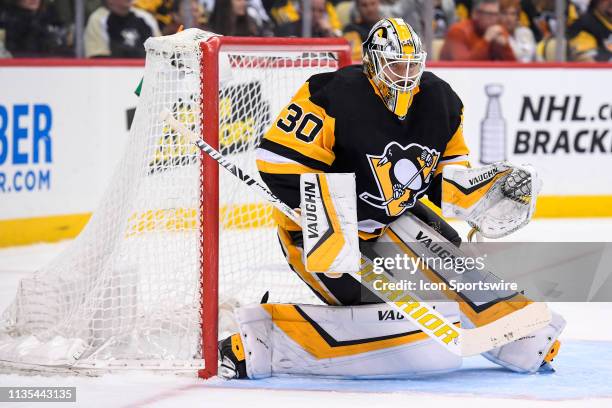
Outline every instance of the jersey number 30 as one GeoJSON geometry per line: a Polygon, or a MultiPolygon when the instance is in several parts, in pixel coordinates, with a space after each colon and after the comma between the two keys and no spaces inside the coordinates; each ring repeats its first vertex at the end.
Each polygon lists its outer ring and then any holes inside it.
{"type": "Polygon", "coordinates": [[[292,103],[287,107],[288,113],[285,118],[280,118],[277,122],[277,126],[282,130],[288,133],[295,131],[296,138],[310,144],[319,134],[323,126],[323,120],[317,116],[310,112],[303,114],[303,110],[299,105],[292,103]]]}

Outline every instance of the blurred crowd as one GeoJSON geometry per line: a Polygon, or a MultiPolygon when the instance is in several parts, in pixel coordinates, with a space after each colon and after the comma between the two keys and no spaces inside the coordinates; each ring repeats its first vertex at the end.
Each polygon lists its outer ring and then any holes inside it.
{"type": "Polygon", "coordinates": [[[75,0],[0,0],[0,58],[39,57],[75,57],[75,38],[78,32],[83,31],[85,57],[144,58],[143,42],[150,36],[172,34],[182,26],[195,27],[226,35],[238,36],[321,37],[345,37],[351,44],[355,62],[361,59],[361,45],[374,23],[383,17],[403,17],[423,38],[429,23],[429,59],[436,60],[491,61],[495,60],[528,62],[556,60],[557,40],[561,38],[565,59],[572,61],[595,61],[612,62],[612,0],[565,0],[565,26],[559,27],[554,0],[310,0],[310,28],[304,32],[302,0],[83,0],[84,30],[75,29],[75,0]],[[425,10],[433,3],[433,16],[425,10]],[[563,37],[555,35],[562,29],[563,37]],[[432,17],[426,22],[425,14],[432,17]]]}

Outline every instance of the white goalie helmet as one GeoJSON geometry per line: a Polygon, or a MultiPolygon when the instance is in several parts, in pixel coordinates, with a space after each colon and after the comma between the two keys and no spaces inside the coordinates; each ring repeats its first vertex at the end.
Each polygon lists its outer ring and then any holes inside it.
{"type": "Polygon", "coordinates": [[[412,27],[400,18],[386,18],[376,23],[371,30],[366,40],[363,44],[363,61],[365,73],[378,90],[388,109],[400,118],[405,117],[417,88],[424,69],[427,54],[424,49],[420,39],[412,27]]]}

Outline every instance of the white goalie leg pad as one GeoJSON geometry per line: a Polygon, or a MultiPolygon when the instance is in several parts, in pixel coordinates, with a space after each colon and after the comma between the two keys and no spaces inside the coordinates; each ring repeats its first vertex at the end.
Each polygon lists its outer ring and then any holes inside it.
{"type": "MultiPolygon", "coordinates": [[[[538,371],[547,354],[565,327],[565,320],[556,313],[552,312],[552,320],[548,325],[529,334],[515,341],[482,354],[487,359],[516,372],[531,373],[538,371]]],[[[390,231],[415,253],[420,253],[429,257],[439,255],[445,252],[456,258],[466,256],[460,250],[448,242],[439,234],[420,220],[410,217],[401,217],[392,223],[389,230],[377,241],[383,243],[396,241],[389,235],[390,231]],[[424,247],[419,247],[416,242],[424,243],[424,247]],[[435,252],[433,243],[439,243],[435,252]]],[[[490,301],[496,306],[507,302],[494,303],[495,297],[511,298],[513,293],[519,296],[519,292],[509,291],[496,291],[491,293],[490,301]]],[[[448,281],[457,276],[456,272],[450,271],[437,265],[433,270],[441,277],[448,281]]],[[[461,324],[463,328],[474,328],[475,324],[465,314],[461,312],[461,324]]],[[[482,275],[474,274],[475,281],[485,277],[488,282],[493,282],[498,278],[493,275],[482,275]]],[[[477,299],[471,299],[472,304],[482,304],[484,297],[482,292],[477,299]]],[[[521,296],[515,301],[526,304],[530,300],[521,296]]],[[[468,281],[467,275],[474,272],[463,270],[464,283],[468,281]]],[[[379,251],[382,256],[386,254],[381,251],[395,249],[388,246],[379,251]]],[[[466,300],[470,300],[469,293],[462,293],[466,300]]],[[[490,313],[490,309],[484,309],[483,314],[490,313]]],[[[481,312],[473,310],[472,315],[477,315],[481,312]]],[[[419,273],[418,277],[422,279],[428,279],[419,273]]],[[[394,253],[388,253],[386,257],[392,257],[394,253]]],[[[466,311],[472,306],[467,305],[466,311]]],[[[452,259],[448,255],[445,259],[452,259]]],[[[487,273],[485,268],[482,273],[487,273]]],[[[514,306],[507,309],[513,310],[514,306]]],[[[499,317],[504,316],[500,312],[499,317]]]]}
{"type": "MultiPolygon", "coordinates": [[[[530,334],[511,343],[482,354],[486,358],[493,362],[511,370],[522,373],[534,373],[538,371],[549,351],[566,325],[565,320],[558,314],[552,311],[552,319],[548,326],[539,329],[530,334]]],[[[463,327],[474,327],[466,318],[462,322],[463,327]]]]}
{"type": "Polygon", "coordinates": [[[238,322],[240,334],[245,352],[245,357],[248,377],[254,379],[270,377],[272,374],[272,345],[271,341],[273,329],[273,325],[271,315],[264,309],[263,305],[242,307],[235,310],[235,315],[238,322]]]}
{"type": "Polygon", "coordinates": [[[303,257],[303,262],[307,271],[312,272],[330,273],[355,272],[359,270],[361,257],[359,252],[355,178],[354,173],[307,173],[300,176],[302,229],[304,246],[303,257]]]}
{"type": "MultiPolygon", "coordinates": [[[[247,374],[249,378],[260,378],[279,375],[326,376],[341,378],[398,378],[452,371],[460,368],[461,358],[451,353],[424,334],[399,314],[384,304],[347,307],[286,304],[265,304],[241,308],[236,312],[246,357],[247,374]]],[[[452,302],[435,303],[436,309],[453,322],[459,322],[459,312],[457,304],[452,302]]]]}

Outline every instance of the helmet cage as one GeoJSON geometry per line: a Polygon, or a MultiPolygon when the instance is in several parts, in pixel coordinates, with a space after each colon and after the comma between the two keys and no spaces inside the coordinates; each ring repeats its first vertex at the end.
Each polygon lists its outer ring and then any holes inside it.
{"type": "Polygon", "coordinates": [[[408,92],[417,87],[424,70],[427,53],[423,51],[411,54],[403,54],[371,49],[369,52],[373,61],[371,61],[374,69],[374,75],[383,83],[391,89],[401,92],[408,92]]]}
{"type": "Polygon", "coordinates": [[[426,53],[418,36],[410,26],[402,18],[388,18],[380,21],[373,26],[362,48],[364,72],[389,110],[400,118],[405,117],[410,106],[425,68],[426,53]]]}

